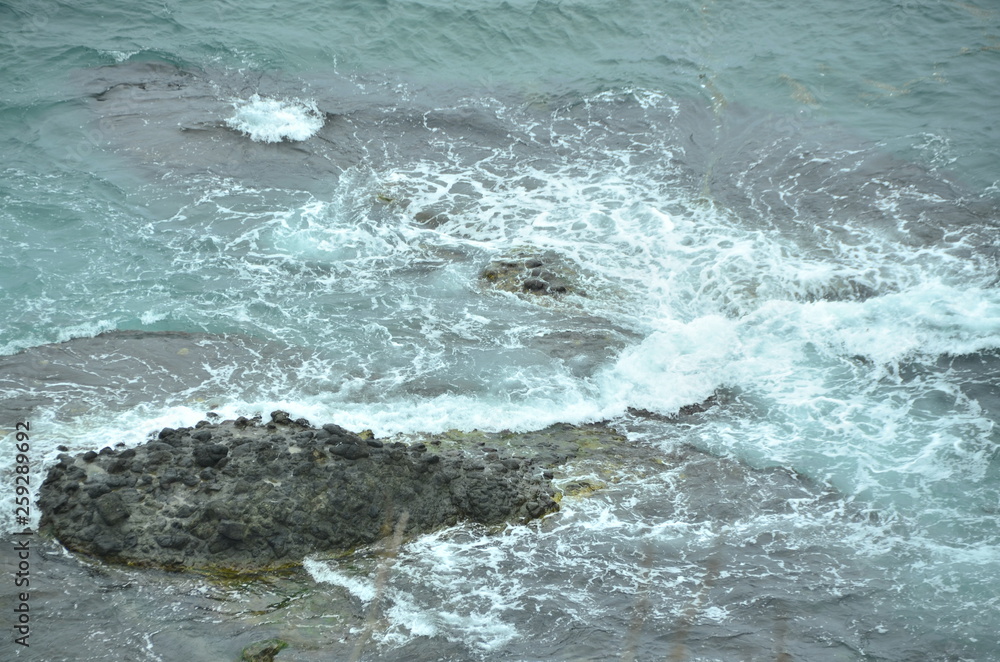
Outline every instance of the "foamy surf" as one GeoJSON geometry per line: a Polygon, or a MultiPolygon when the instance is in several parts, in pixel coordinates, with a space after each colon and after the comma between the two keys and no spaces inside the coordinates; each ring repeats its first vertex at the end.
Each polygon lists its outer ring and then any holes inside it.
{"type": "MultiPolygon", "coordinates": [[[[602,94],[540,114],[494,100],[490,106],[427,111],[425,104],[373,110],[368,95],[349,122],[330,122],[320,139],[288,149],[255,146],[242,152],[275,157],[219,172],[194,160],[176,208],[141,214],[111,208],[108,215],[131,231],[111,234],[97,220],[83,226],[89,243],[140,258],[126,280],[94,263],[91,279],[116,285],[120,310],[60,290],[62,272],[41,271],[40,296],[26,301],[20,348],[134,327],[150,331],[144,342],[67,357],[88,344],[80,341],[15,359],[27,376],[62,383],[60,417],[36,418],[39,467],[55,462],[60,444],[72,452],[140,443],[159,427],[195,425],[209,408],[225,419],[282,409],[318,424],[332,422],[379,436],[448,430],[525,431],[560,423],[612,420],[633,443],[661,451],[665,463],[563,502],[563,510],[540,525],[488,532],[465,526],[405,543],[377,601],[378,558],[363,555],[308,564],[313,615],[349,606],[363,618],[374,604],[378,625],[370,640],[383,659],[425,659],[424,650],[449,659],[593,659],[624,646],[630,615],[646,604],[646,633],[695,628],[699,639],[749,624],[736,652],[710,647],[713,659],[778,657],[770,639],[785,636],[808,659],[829,659],[829,642],[863,642],[872,656],[901,661],[895,636],[934,648],[933,629],[968,643],[996,629],[989,611],[996,572],[995,393],[990,378],[1000,340],[995,261],[982,221],[946,225],[954,206],[903,171],[878,174],[879,189],[864,188],[874,155],[819,146],[781,126],[753,125],[766,147],[747,155],[733,131],[712,136],[718,176],[703,191],[698,140],[684,153],[688,131],[704,136],[701,120],[662,95],[602,94]],[[545,299],[489,286],[483,267],[523,253],[562,265],[583,293],[545,299]],[[96,325],[34,325],[70,334],[36,339],[30,322],[76,306],[96,325]],[[703,459],[675,466],[678,448],[691,446],[740,462],[703,459]],[[363,143],[362,163],[322,150],[363,143]],[[321,191],[298,184],[328,172],[311,164],[337,164],[321,191]],[[711,397],[716,404],[703,414],[662,420],[711,397]],[[199,335],[161,348],[159,333],[180,330],[199,335]],[[936,241],[930,221],[941,216],[949,236],[936,241]],[[782,630],[787,614],[820,615],[782,630]],[[160,272],[173,275],[159,290],[146,285],[160,272]],[[299,154],[316,157],[296,177],[299,154]],[[223,343],[234,332],[250,340],[223,343]]],[[[318,104],[279,94],[236,101],[223,138],[233,145],[305,140],[324,127],[318,104]]],[[[589,492],[580,472],[558,478],[571,491],[589,492]]],[[[202,133],[186,132],[190,149],[207,144],[202,133]]],[[[56,397],[47,381],[27,393],[56,397]]],[[[28,222],[5,209],[15,230],[28,222]]],[[[162,196],[159,180],[142,197],[162,196]]],[[[100,104],[128,96],[121,87],[100,104]]]]}
{"type": "Polygon", "coordinates": [[[323,127],[324,121],[323,115],[316,106],[315,102],[296,99],[281,99],[263,98],[254,93],[248,100],[234,102],[235,114],[226,121],[227,126],[246,135],[256,142],[275,143],[285,141],[303,141],[312,137],[323,127]]]}

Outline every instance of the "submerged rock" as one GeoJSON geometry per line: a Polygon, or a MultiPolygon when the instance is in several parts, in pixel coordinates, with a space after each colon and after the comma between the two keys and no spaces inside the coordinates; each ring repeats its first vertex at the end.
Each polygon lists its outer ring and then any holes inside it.
{"type": "Polygon", "coordinates": [[[40,489],[41,526],[70,549],[117,562],[182,569],[196,568],[253,571],[299,563],[309,553],[349,550],[385,537],[406,512],[406,535],[414,535],[466,520],[489,525],[526,521],[556,510],[555,491],[544,468],[572,456],[573,450],[593,443],[595,432],[570,426],[565,429],[578,432],[529,433],[523,436],[523,445],[486,446],[487,435],[472,435],[463,443],[456,437],[427,438],[409,443],[363,437],[331,423],[315,429],[302,419],[294,421],[284,412],[274,412],[266,426],[244,418],[215,424],[204,421],[194,428],[164,429],[146,443],[133,449],[61,456],[40,489]],[[543,456],[527,458],[522,449],[540,447],[543,456]]]}
{"type": "Polygon", "coordinates": [[[138,406],[177,403],[177,393],[184,393],[188,402],[214,397],[214,385],[218,372],[229,372],[235,385],[252,390],[273,377],[270,371],[272,365],[297,366],[312,359],[310,354],[281,344],[235,334],[222,335],[165,331],[109,331],[93,336],[37,346],[0,358],[0,420],[21,420],[42,409],[59,417],[131,409],[138,406]],[[134,378],[138,374],[144,375],[141,381],[134,378]]]}
{"type": "Polygon", "coordinates": [[[560,360],[576,378],[590,378],[598,368],[610,362],[630,343],[640,341],[641,337],[636,333],[598,317],[577,316],[571,319],[567,330],[541,330],[523,341],[526,346],[544,353],[552,358],[560,360]]]}
{"type": "Polygon", "coordinates": [[[586,296],[579,282],[579,276],[574,269],[565,263],[565,259],[552,252],[518,254],[493,261],[481,272],[481,279],[492,285],[496,289],[521,294],[559,296],[571,293],[586,296]]]}
{"type": "Polygon", "coordinates": [[[265,641],[255,643],[243,649],[241,657],[241,662],[273,662],[277,654],[283,649],[288,647],[288,643],[279,639],[270,639],[265,641]]]}

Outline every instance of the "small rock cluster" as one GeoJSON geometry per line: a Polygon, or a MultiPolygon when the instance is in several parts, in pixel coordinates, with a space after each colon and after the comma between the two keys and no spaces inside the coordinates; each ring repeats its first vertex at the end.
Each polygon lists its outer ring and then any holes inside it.
{"type": "Polygon", "coordinates": [[[480,277],[498,289],[518,293],[555,296],[569,293],[584,294],[579,288],[571,284],[572,272],[561,263],[556,255],[543,254],[509,258],[492,261],[482,272],[480,277]]]}
{"type": "Polygon", "coordinates": [[[164,429],[140,447],[60,456],[40,489],[41,527],[55,535],[67,548],[118,562],[182,569],[258,570],[295,564],[311,553],[349,550],[388,535],[403,513],[407,513],[405,535],[414,535],[466,520],[492,525],[535,518],[557,509],[550,474],[530,459],[497,448],[443,449],[431,444],[381,441],[366,433],[358,435],[332,423],[316,428],[303,419],[294,420],[278,410],[267,424],[245,418],[217,423],[203,421],[193,428],[164,429]]]}

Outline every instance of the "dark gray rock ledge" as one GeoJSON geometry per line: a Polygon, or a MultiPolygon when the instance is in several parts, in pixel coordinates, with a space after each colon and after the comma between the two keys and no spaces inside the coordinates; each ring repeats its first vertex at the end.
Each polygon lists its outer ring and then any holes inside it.
{"type": "Polygon", "coordinates": [[[106,561],[168,568],[258,571],[296,564],[311,553],[347,551],[387,536],[405,511],[407,537],[466,520],[488,525],[527,521],[558,509],[548,467],[575,454],[573,449],[593,442],[596,434],[613,443],[615,434],[606,428],[562,426],[525,435],[525,444],[512,443],[521,438],[514,433],[426,436],[416,443],[374,439],[369,433],[356,434],[331,423],[318,428],[278,411],[267,424],[245,418],[217,423],[202,421],[195,428],[164,429],[140,447],[61,456],[41,487],[38,504],[43,513],[40,527],[71,550],[97,556],[106,561]],[[531,459],[526,451],[540,441],[548,451],[531,459]]]}

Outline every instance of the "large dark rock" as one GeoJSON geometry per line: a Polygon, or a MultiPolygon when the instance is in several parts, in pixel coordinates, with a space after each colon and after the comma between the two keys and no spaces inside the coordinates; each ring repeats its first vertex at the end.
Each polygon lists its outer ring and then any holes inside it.
{"type": "Polygon", "coordinates": [[[164,429],[136,449],[61,456],[40,489],[41,526],[72,550],[99,556],[111,561],[174,568],[264,569],[299,563],[309,553],[346,550],[375,541],[391,532],[405,511],[407,518],[406,535],[414,535],[465,520],[491,525],[525,521],[558,509],[548,467],[563,460],[601,435],[612,442],[618,438],[607,428],[560,426],[536,433],[458,434],[423,437],[410,443],[364,437],[331,424],[316,428],[291,420],[285,412],[274,412],[266,426],[245,419],[214,424],[203,422],[194,428],[164,429]],[[532,448],[542,453],[526,458],[532,448]]]}

